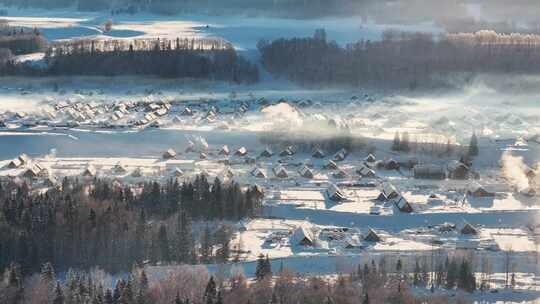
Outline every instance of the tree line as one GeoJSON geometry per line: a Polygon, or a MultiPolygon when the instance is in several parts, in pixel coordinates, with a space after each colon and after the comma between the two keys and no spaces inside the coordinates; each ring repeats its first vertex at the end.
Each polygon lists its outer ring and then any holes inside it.
{"type": "Polygon", "coordinates": [[[427,271],[427,263],[416,261],[412,271],[406,270],[403,263],[399,258],[391,265],[384,256],[376,262],[351,265],[349,271],[339,274],[332,280],[317,276],[308,276],[288,270],[282,263],[278,269],[272,269],[269,259],[261,255],[257,261],[256,277],[249,280],[244,274],[241,266],[232,265],[228,274],[222,268],[211,274],[204,267],[183,265],[170,268],[167,273],[162,273],[160,269],[145,267],[136,264],[132,269],[120,278],[113,278],[102,270],[80,271],[70,269],[61,280],[51,263],[44,263],[39,271],[25,278],[21,274],[20,268],[15,264],[11,264],[6,270],[0,283],[0,300],[7,304],[29,303],[74,304],[190,304],[218,304],[233,303],[237,304],[258,303],[286,304],[303,303],[367,304],[384,303],[451,303],[449,298],[431,293],[428,297],[422,294],[414,295],[411,291],[411,287],[433,290],[443,288],[451,290],[458,289],[472,293],[476,288],[476,280],[472,265],[467,259],[455,257],[449,259],[437,266],[437,271],[432,274],[427,271]]]}
{"type": "Polygon", "coordinates": [[[41,32],[36,29],[30,31],[26,31],[21,28],[14,28],[5,23],[0,22],[0,68],[6,64],[11,59],[13,55],[19,55],[43,51],[47,48],[48,43],[41,33],[41,32]]]}
{"type": "Polygon", "coordinates": [[[217,179],[210,184],[204,176],[199,176],[192,181],[187,181],[180,184],[174,179],[163,184],[152,182],[145,183],[137,188],[122,186],[107,180],[96,179],[86,184],[77,180],[65,179],[60,189],[52,189],[45,193],[36,193],[27,185],[2,184],[0,188],[0,201],[2,205],[0,216],[0,269],[4,269],[14,262],[20,264],[20,270],[24,275],[35,272],[44,262],[51,262],[59,270],[64,271],[69,268],[88,269],[98,266],[110,272],[126,271],[135,263],[203,263],[228,260],[230,254],[229,245],[234,229],[227,225],[218,224],[223,220],[233,220],[256,215],[261,205],[262,195],[257,188],[250,187],[243,189],[235,182],[223,184],[217,179]],[[192,227],[192,221],[201,221],[209,223],[196,229],[192,227]]]}
{"type": "Polygon", "coordinates": [[[461,76],[466,82],[473,76],[480,73],[519,74],[536,74],[540,72],[540,35],[526,34],[499,34],[492,31],[481,31],[473,33],[445,34],[435,37],[429,33],[408,33],[389,30],[384,32],[380,41],[363,40],[341,47],[335,42],[327,40],[325,30],[317,30],[313,37],[303,38],[279,39],[272,41],[261,40],[258,44],[264,66],[273,74],[307,85],[341,85],[346,84],[356,86],[373,84],[380,86],[399,86],[414,89],[421,85],[428,86],[447,83],[451,76],[461,76]]]}
{"type": "Polygon", "coordinates": [[[227,81],[238,83],[252,83],[258,81],[259,74],[256,66],[237,54],[230,44],[218,39],[176,39],[175,41],[158,39],[141,39],[128,42],[116,40],[101,41],[91,40],[80,40],[69,42],[56,43],[47,49],[45,60],[47,64],[45,68],[12,62],[4,68],[4,74],[41,75],[49,76],[68,75],[114,76],[123,75],[145,75],[172,78],[191,78],[227,81]]]}

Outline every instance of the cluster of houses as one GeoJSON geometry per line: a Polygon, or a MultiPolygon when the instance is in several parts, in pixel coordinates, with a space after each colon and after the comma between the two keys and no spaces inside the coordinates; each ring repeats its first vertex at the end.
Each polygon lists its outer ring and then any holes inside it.
{"type": "Polygon", "coordinates": [[[318,246],[321,240],[328,242],[340,242],[345,249],[356,249],[364,247],[362,242],[373,243],[384,242],[384,237],[373,229],[368,227],[366,232],[364,234],[360,234],[358,230],[344,227],[326,228],[319,229],[305,225],[300,225],[288,234],[291,246],[314,247],[318,246]]]}
{"type": "Polygon", "coordinates": [[[447,178],[459,180],[464,180],[470,178],[472,173],[470,166],[460,161],[454,160],[449,162],[446,166],[441,165],[429,164],[418,164],[413,167],[413,174],[414,178],[421,179],[434,179],[443,180],[447,178]]]}
{"type": "MultiPolygon", "coordinates": [[[[304,247],[319,247],[322,240],[334,246],[339,246],[345,249],[363,249],[375,243],[384,243],[392,235],[385,231],[378,231],[370,227],[366,227],[362,233],[358,228],[338,227],[329,227],[319,228],[306,224],[302,224],[289,231],[282,231],[278,234],[272,234],[268,242],[279,242],[284,238],[288,238],[291,246],[304,247]]],[[[434,235],[444,235],[448,233],[454,233],[461,236],[476,239],[481,229],[467,222],[463,221],[459,228],[454,223],[444,223],[431,228],[434,235]]],[[[455,245],[457,249],[460,245],[458,240],[455,245]]],[[[434,243],[443,244],[440,240],[434,243]]]]}

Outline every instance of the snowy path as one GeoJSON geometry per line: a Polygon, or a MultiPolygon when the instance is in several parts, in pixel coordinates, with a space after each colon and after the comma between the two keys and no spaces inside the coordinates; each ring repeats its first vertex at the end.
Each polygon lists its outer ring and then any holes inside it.
{"type": "Polygon", "coordinates": [[[290,205],[281,205],[279,206],[265,206],[264,215],[273,217],[300,220],[309,219],[312,223],[320,225],[339,225],[349,227],[371,227],[394,232],[398,232],[404,229],[432,225],[441,224],[445,222],[450,222],[458,224],[462,223],[464,220],[475,225],[483,225],[487,227],[522,227],[530,223],[535,219],[540,218],[540,210],[514,211],[487,211],[480,213],[434,213],[412,214],[398,214],[386,216],[376,216],[364,214],[341,212],[337,212],[330,210],[301,209],[290,205]]]}

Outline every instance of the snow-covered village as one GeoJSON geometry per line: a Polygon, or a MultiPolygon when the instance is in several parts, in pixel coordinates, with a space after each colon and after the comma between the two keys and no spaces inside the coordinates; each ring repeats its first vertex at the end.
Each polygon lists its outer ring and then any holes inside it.
{"type": "Polygon", "coordinates": [[[540,299],[540,117],[538,79],[540,34],[533,17],[523,11],[505,12],[505,4],[463,0],[445,7],[452,14],[464,14],[469,19],[443,17],[425,1],[345,1],[313,4],[280,2],[251,4],[193,3],[169,0],[96,2],[97,9],[81,8],[90,1],[74,1],[76,7],[59,3],[52,7],[30,0],[24,6],[5,0],[0,0],[0,285],[0,303],[104,304],[197,303],[537,303],[540,299]],[[425,6],[431,18],[411,11],[425,6]],[[522,25],[511,23],[522,17],[522,25]]]}

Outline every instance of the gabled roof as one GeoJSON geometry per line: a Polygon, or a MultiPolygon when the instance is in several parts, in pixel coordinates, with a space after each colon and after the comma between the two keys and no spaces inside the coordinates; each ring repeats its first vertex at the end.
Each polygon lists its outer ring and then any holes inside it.
{"type": "Polygon", "coordinates": [[[291,146],[286,147],[279,155],[281,156],[281,157],[293,155],[295,153],[291,146]]]}
{"type": "Polygon", "coordinates": [[[478,231],[474,226],[469,223],[466,222],[460,231],[463,234],[471,235],[475,235],[479,232],[478,231]]]}
{"type": "Polygon", "coordinates": [[[348,177],[348,173],[342,169],[340,168],[339,167],[337,171],[333,173],[333,176],[336,178],[344,178],[348,177]]]}
{"type": "Polygon", "coordinates": [[[315,237],[312,230],[302,225],[300,225],[300,226],[296,228],[291,237],[291,240],[294,245],[311,246],[313,246],[315,238],[315,237]]]}
{"type": "Polygon", "coordinates": [[[183,111],[182,111],[180,115],[187,116],[192,116],[193,114],[193,112],[191,108],[187,107],[185,107],[183,111]]]}
{"type": "Polygon", "coordinates": [[[31,167],[25,170],[22,174],[23,177],[30,178],[34,178],[38,176],[41,170],[40,170],[34,166],[31,167]]]}
{"type": "Polygon", "coordinates": [[[314,176],[313,172],[312,171],[307,165],[304,165],[300,167],[298,171],[300,175],[306,178],[313,178],[314,176]]]}
{"type": "Polygon", "coordinates": [[[83,172],[82,175],[88,177],[92,177],[96,175],[97,171],[95,167],[91,165],[88,165],[83,172]]]}
{"type": "Polygon", "coordinates": [[[225,145],[220,149],[219,154],[220,155],[229,155],[230,153],[229,147],[226,145],[225,145]]]}
{"type": "Polygon", "coordinates": [[[21,162],[23,164],[27,164],[30,160],[30,158],[24,153],[20,155],[19,154],[18,158],[21,162]]]}
{"type": "Polygon", "coordinates": [[[173,175],[177,177],[180,177],[184,175],[184,173],[180,168],[176,167],[173,170],[173,175]]]}
{"type": "Polygon", "coordinates": [[[279,165],[275,167],[274,166],[273,171],[276,177],[283,178],[287,178],[288,176],[288,174],[286,170],[283,166],[279,165]]]}
{"type": "Polygon", "coordinates": [[[376,160],[375,156],[372,154],[368,154],[364,159],[364,161],[369,162],[375,162],[376,160]]]}
{"type": "Polygon", "coordinates": [[[163,158],[169,159],[167,158],[172,158],[176,157],[176,153],[177,154],[175,150],[171,148],[167,150],[163,153],[163,158]]]}
{"type": "Polygon", "coordinates": [[[388,182],[386,182],[382,184],[382,192],[386,197],[390,199],[393,198],[400,196],[400,195],[395,186],[388,182]]]}
{"type": "Polygon", "coordinates": [[[119,162],[113,167],[113,171],[118,174],[123,174],[127,173],[127,169],[119,162]]]}
{"type": "Polygon", "coordinates": [[[346,195],[334,184],[330,184],[326,190],[326,192],[328,196],[328,198],[334,201],[341,201],[346,200],[346,195]]]}
{"type": "Polygon", "coordinates": [[[243,156],[247,155],[248,152],[246,148],[244,147],[240,147],[237,151],[236,149],[235,155],[239,156],[243,156]]]}
{"type": "Polygon", "coordinates": [[[8,168],[16,168],[20,167],[23,163],[19,160],[21,159],[16,158],[16,159],[11,160],[7,165],[8,168]]]}
{"type": "Polygon", "coordinates": [[[410,213],[413,211],[412,207],[409,203],[403,196],[399,196],[398,198],[393,199],[393,201],[397,208],[402,212],[410,213]]]}
{"type": "Polygon", "coordinates": [[[317,158],[323,158],[325,157],[325,153],[321,150],[319,149],[315,149],[312,154],[312,157],[317,158]]]}
{"type": "Polygon", "coordinates": [[[366,166],[364,165],[360,165],[358,169],[356,170],[357,174],[358,174],[363,177],[374,177],[376,176],[375,171],[374,171],[366,166]]]}
{"type": "Polygon", "coordinates": [[[254,168],[251,172],[252,175],[258,178],[266,178],[266,174],[259,168],[258,167],[254,168]]]}
{"type": "Polygon", "coordinates": [[[266,147],[265,150],[262,151],[260,155],[262,157],[271,157],[273,154],[272,150],[268,147],[266,147]]]}
{"type": "Polygon", "coordinates": [[[382,241],[382,239],[373,229],[369,228],[368,231],[368,232],[364,238],[365,241],[374,242],[378,242],[382,241]]]}
{"type": "Polygon", "coordinates": [[[328,160],[324,166],[325,169],[337,169],[338,167],[338,165],[332,160],[328,160]]]}
{"type": "Polygon", "coordinates": [[[448,170],[453,171],[457,170],[458,169],[469,170],[469,167],[465,164],[457,160],[451,160],[447,165],[448,170]]]}
{"type": "Polygon", "coordinates": [[[343,160],[346,158],[346,154],[342,151],[341,150],[337,152],[334,156],[334,160],[338,161],[342,161],[343,160]]]}

